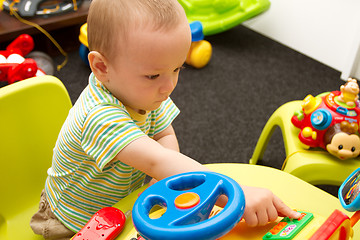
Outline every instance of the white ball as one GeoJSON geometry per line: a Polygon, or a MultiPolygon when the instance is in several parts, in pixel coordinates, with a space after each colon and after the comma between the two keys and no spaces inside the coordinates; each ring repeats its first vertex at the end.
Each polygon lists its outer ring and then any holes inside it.
{"type": "Polygon", "coordinates": [[[1,55],[0,56],[0,64],[3,63],[7,63],[7,60],[5,56],[1,55]]]}
{"type": "Polygon", "coordinates": [[[22,63],[25,59],[25,58],[18,54],[13,54],[9,55],[7,59],[7,63],[22,63]]]}

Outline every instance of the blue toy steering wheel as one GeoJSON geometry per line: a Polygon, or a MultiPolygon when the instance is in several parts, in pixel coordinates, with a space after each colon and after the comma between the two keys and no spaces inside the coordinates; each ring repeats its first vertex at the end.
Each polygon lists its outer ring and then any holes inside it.
{"type": "Polygon", "coordinates": [[[132,213],[133,222],[136,229],[143,238],[152,240],[159,239],[194,239],[201,240],[218,238],[230,231],[240,220],[244,212],[245,206],[245,199],[243,191],[237,182],[227,176],[213,172],[193,172],[176,175],[162,180],[153,185],[144,191],[135,202],[132,213]],[[224,194],[228,197],[228,201],[225,207],[216,215],[208,219],[212,209],[219,196],[224,194]],[[156,204],[166,208],[166,211],[160,218],[154,219],[149,218],[149,212],[156,204]]]}

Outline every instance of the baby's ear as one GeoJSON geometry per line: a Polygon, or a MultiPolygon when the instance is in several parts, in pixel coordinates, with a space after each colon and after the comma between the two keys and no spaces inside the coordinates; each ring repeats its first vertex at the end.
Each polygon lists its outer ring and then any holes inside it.
{"type": "Polygon", "coordinates": [[[92,71],[98,80],[102,82],[106,81],[107,77],[108,70],[106,58],[100,53],[96,51],[91,51],[88,55],[88,56],[90,67],[92,71]]]}

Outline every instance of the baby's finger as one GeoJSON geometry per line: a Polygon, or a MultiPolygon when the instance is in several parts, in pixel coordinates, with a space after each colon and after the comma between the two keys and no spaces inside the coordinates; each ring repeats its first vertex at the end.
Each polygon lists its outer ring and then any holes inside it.
{"type": "Polygon", "coordinates": [[[287,216],[287,217],[296,219],[300,218],[301,214],[300,213],[293,210],[286,205],[276,196],[274,196],[273,202],[275,207],[277,210],[280,216],[287,216]]]}
{"type": "Polygon", "coordinates": [[[258,219],[256,213],[252,212],[251,213],[247,213],[245,212],[243,216],[244,219],[247,225],[251,227],[254,227],[258,225],[258,219]]]}
{"type": "Polygon", "coordinates": [[[258,225],[257,223],[258,226],[263,226],[267,224],[269,219],[268,216],[266,209],[262,209],[264,210],[261,210],[256,213],[258,221],[258,225]]]}
{"type": "Polygon", "coordinates": [[[268,218],[268,221],[271,222],[275,221],[278,217],[278,213],[275,207],[274,206],[267,209],[268,218]]]}

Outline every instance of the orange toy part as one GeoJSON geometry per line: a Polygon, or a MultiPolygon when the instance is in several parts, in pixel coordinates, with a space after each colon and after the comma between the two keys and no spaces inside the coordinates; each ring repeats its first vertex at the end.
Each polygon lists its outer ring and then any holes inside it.
{"type": "Polygon", "coordinates": [[[193,207],[197,205],[200,201],[200,199],[199,195],[193,192],[188,192],[178,196],[175,200],[175,205],[177,208],[184,209],[188,209],[193,207]]]}
{"type": "Polygon", "coordinates": [[[356,211],[352,217],[350,219],[350,223],[352,228],[360,219],[360,211],[356,211]]]}

